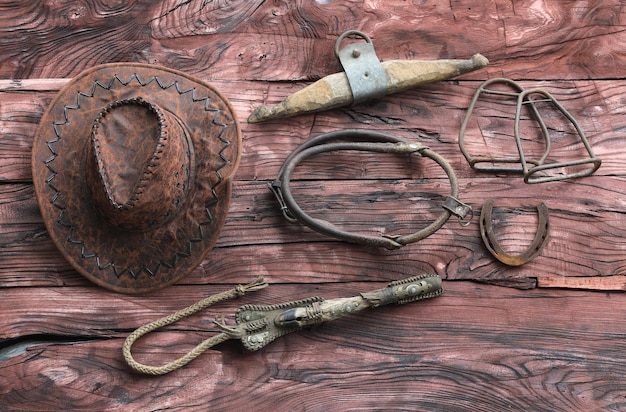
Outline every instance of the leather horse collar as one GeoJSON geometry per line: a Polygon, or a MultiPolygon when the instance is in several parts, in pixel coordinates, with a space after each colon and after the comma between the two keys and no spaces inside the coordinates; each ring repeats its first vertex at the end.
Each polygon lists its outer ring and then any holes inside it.
{"type": "Polygon", "coordinates": [[[417,142],[412,142],[402,138],[378,132],[352,129],[323,134],[310,139],[295,150],[285,161],[279,171],[278,176],[269,186],[279,202],[282,212],[286,219],[292,223],[299,222],[322,234],[349,242],[371,246],[383,247],[392,250],[423,239],[433,234],[453,215],[463,220],[472,208],[458,200],[459,193],[457,177],[449,163],[441,156],[429,148],[417,142]],[[342,151],[349,150],[366,151],[382,153],[415,154],[419,156],[430,158],[443,168],[450,182],[451,192],[442,205],[443,210],[437,218],[428,226],[412,234],[404,235],[394,235],[372,236],[347,232],[326,221],[312,217],[302,210],[295,200],[291,192],[290,182],[291,176],[297,165],[307,158],[326,152],[342,151]]]}

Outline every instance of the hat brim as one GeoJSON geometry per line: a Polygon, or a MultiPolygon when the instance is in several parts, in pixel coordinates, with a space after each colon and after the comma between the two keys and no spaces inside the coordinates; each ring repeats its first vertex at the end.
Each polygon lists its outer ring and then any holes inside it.
{"type": "Polygon", "coordinates": [[[241,148],[241,132],[233,108],[227,100],[209,84],[178,71],[145,64],[125,63],[98,66],[84,72],[71,80],[57,95],[44,113],[34,139],[32,163],[34,185],[40,210],[49,233],[59,250],[77,271],[100,286],[120,293],[147,293],[175,283],[199,265],[216,242],[226,217],[231,195],[231,178],[238,166],[241,148]],[[143,232],[122,230],[101,219],[92,205],[85,177],[90,131],[85,129],[85,120],[93,120],[101,109],[115,100],[142,97],[175,114],[188,129],[193,160],[188,194],[177,214],[163,225],[143,232]]]}

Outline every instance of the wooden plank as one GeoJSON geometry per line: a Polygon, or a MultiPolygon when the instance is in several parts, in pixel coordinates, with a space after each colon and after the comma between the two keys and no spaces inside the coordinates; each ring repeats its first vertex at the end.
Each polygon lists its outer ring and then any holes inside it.
{"type": "MultiPolygon", "coordinates": [[[[259,352],[248,353],[236,342],[229,342],[209,351],[182,369],[156,379],[130,373],[122,358],[120,347],[129,327],[168,313],[175,305],[163,295],[134,298],[71,287],[63,296],[44,288],[39,313],[60,318],[66,327],[56,328],[41,315],[24,318],[35,332],[65,335],[55,342],[42,334],[2,349],[2,384],[0,388],[0,406],[5,410],[20,409],[26,401],[30,409],[54,409],[61,401],[66,408],[92,409],[135,408],[146,409],[242,409],[254,402],[255,410],[330,410],[348,405],[356,409],[387,409],[574,410],[618,410],[624,406],[626,386],[623,380],[626,307],[626,294],[547,290],[524,291],[462,282],[446,282],[447,293],[437,299],[403,306],[381,308],[282,337],[259,352]],[[90,307],[77,308],[81,294],[94,302],[90,307]]],[[[274,302],[278,299],[302,297],[312,293],[328,297],[343,296],[375,286],[371,283],[317,287],[275,285],[237,301],[230,302],[138,342],[134,354],[142,362],[159,363],[186,353],[194,343],[212,334],[212,313],[231,313],[233,306],[247,302],[274,302]]],[[[201,296],[197,287],[175,288],[181,302],[201,296]]],[[[20,306],[19,293],[9,302],[20,306]]]]}
{"type": "Polygon", "coordinates": [[[624,10],[616,3],[588,6],[572,0],[560,2],[541,2],[500,0],[486,3],[478,0],[440,4],[433,2],[409,4],[402,0],[375,1],[325,2],[300,1],[277,3],[257,0],[226,5],[220,2],[154,2],[145,0],[114,5],[58,3],[29,5],[13,4],[2,5],[0,11],[7,21],[0,28],[0,35],[6,43],[0,65],[0,78],[70,77],[96,64],[117,61],[137,61],[160,64],[212,79],[281,80],[310,80],[338,71],[338,65],[333,53],[335,39],[346,30],[360,29],[372,36],[381,59],[427,58],[466,58],[480,51],[492,61],[490,67],[476,78],[504,76],[514,78],[555,79],[620,78],[624,57],[619,45],[626,39],[619,25],[624,19],[624,10]]]}
{"type": "MultiPolygon", "coordinates": [[[[622,78],[625,9],[617,1],[588,4],[576,1],[408,2],[401,0],[299,1],[138,1],[128,2],[1,3],[0,106],[0,410],[115,409],[239,410],[254,405],[254,410],[618,410],[626,408],[624,378],[626,237],[623,215],[626,184],[623,138],[626,108],[622,78]],[[232,102],[241,123],[245,143],[227,221],[217,245],[200,266],[178,284],[145,296],[126,296],[105,291],[79,276],[57,251],[41,220],[31,181],[31,146],[40,117],[54,95],[71,77],[97,64],[126,61],[153,63],[184,71],[213,83],[232,102]],[[483,247],[476,218],[465,228],[451,220],[432,237],[393,252],[342,243],[284,219],[266,186],[290,152],[313,135],[345,128],[376,130],[420,141],[447,158],[459,177],[461,198],[478,212],[486,197],[495,197],[494,228],[501,244],[512,253],[522,252],[536,231],[535,205],[543,200],[550,208],[551,238],[543,253],[528,265],[511,269],[494,260],[483,247]],[[549,90],[578,121],[604,165],[593,177],[541,185],[525,185],[519,176],[473,172],[458,149],[458,131],[473,92],[484,79],[514,77],[526,88],[539,87],[549,90]],[[136,327],[262,273],[271,287],[217,306],[139,341],[134,350],[140,360],[158,364],[184,354],[196,343],[216,332],[212,320],[223,312],[230,321],[239,304],[270,304],[316,295],[328,298],[351,296],[420,273],[437,273],[445,279],[446,294],[430,301],[369,311],[284,337],[257,353],[248,353],[235,341],[220,345],[182,369],[159,379],[132,374],[121,357],[122,340],[136,327]],[[369,33],[382,60],[464,58],[481,51],[491,62],[488,68],[454,79],[348,108],[254,125],[244,121],[259,104],[275,104],[320,77],[341,70],[333,53],[335,39],[346,30],[356,28],[369,33]]],[[[412,231],[436,217],[449,186],[437,164],[414,156],[359,155],[345,152],[318,157],[298,167],[293,180],[294,195],[307,211],[351,231],[392,234],[412,231]]],[[[512,106],[481,100],[467,130],[466,143],[473,154],[515,153],[512,106]]],[[[562,117],[544,105],[541,111],[554,138],[551,160],[579,157],[583,149],[562,117]]],[[[531,157],[542,151],[536,125],[522,113],[522,144],[531,157]]]]}
{"type": "MultiPolygon", "coordinates": [[[[461,179],[461,199],[474,207],[478,215],[484,198],[495,197],[494,230],[503,248],[511,254],[522,253],[534,236],[537,220],[535,207],[540,200],[550,208],[551,237],[541,256],[525,266],[512,268],[502,265],[488,254],[479,235],[477,216],[468,227],[460,226],[453,217],[433,236],[396,251],[381,250],[346,244],[319,234],[300,224],[290,224],[283,217],[265,182],[236,182],[229,214],[215,249],[197,270],[185,279],[185,283],[203,284],[221,279],[245,282],[248,273],[273,274],[291,282],[339,282],[356,279],[364,274],[393,280],[405,273],[435,272],[449,279],[470,279],[528,288],[534,287],[539,276],[561,276],[574,277],[623,275],[626,271],[622,257],[626,250],[626,228],[623,224],[622,200],[626,190],[625,178],[594,176],[584,181],[544,185],[504,184],[497,179],[479,190],[472,180],[461,179]]],[[[331,221],[346,230],[375,236],[385,233],[412,233],[426,226],[440,213],[440,203],[447,192],[446,184],[435,178],[424,181],[371,181],[365,186],[362,181],[320,182],[294,182],[294,194],[303,208],[314,216],[331,221]]],[[[84,284],[56,249],[47,235],[35,201],[32,185],[0,185],[0,285],[7,287],[46,285],[52,286],[84,284]]]]}
{"type": "MultiPolygon", "coordinates": [[[[304,84],[267,86],[252,82],[214,82],[215,87],[231,99],[241,123],[244,140],[243,156],[235,179],[242,180],[273,179],[283,161],[296,147],[310,137],[334,130],[349,128],[371,129],[422,142],[446,158],[459,176],[478,178],[494,176],[489,173],[473,173],[458,148],[458,132],[472,95],[478,86],[477,82],[444,82],[388,97],[379,101],[350,108],[259,124],[247,124],[245,120],[252,110],[260,104],[275,104],[291,93],[301,88],[304,84]]],[[[551,92],[579,122],[596,154],[604,162],[597,175],[623,175],[626,156],[623,151],[614,149],[621,146],[621,134],[626,126],[622,120],[626,107],[620,97],[626,90],[621,81],[532,82],[520,82],[525,88],[542,87],[551,92]]],[[[0,181],[31,181],[30,152],[34,135],[41,115],[54,93],[22,89],[3,93],[0,108],[0,181]]],[[[465,140],[467,149],[473,156],[484,155],[501,156],[514,154],[513,122],[515,110],[510,106],[495,106],[481,100],[467,129],[465,140]]],[[[571,126],[563,122],[552,122],[563,130],[563,134],[554,133],[552,153],[548,161],[579,159],[587,157],[578,137],[571,134],[571,126]]],[[[379,154],[370,158],[364,157],[362,162],[368,165],[367,169],[389,178],[396,176],[406,177],[406,172],[398,173],[397,157],[381,163],[379,154]]],[[[542,152],[541,147],[537,147],[538,135],[524,142],[527,158],[542,152]]],[[[351,172],[363,170],[361,164],[347,162],[339,169],[351,172]]],[[[319,170],[328,167],[321,163],[319,170]]]]}
{"type": "Polygon", "coordinates": [[[539,287],[562,288],[590,289],[595,290],[619,290],[626,291],[626,275],[614,275],[616,276],[596,277],[576,277],[572,278],[559,276],[539,276],[537,280],[537,284],[539,287]]]}
{"type": "Polygon", "coordinates": [[[71,80],[71,78],[40,78],[36,79],[14,79],[0,80],[0,91],[5,92],[34,91],[39,92],[57,92],[71,80]]]}

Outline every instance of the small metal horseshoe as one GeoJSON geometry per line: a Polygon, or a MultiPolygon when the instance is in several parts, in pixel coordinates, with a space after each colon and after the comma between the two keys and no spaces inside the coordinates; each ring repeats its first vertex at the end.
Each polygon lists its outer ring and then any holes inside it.
{"type": "Polygon", "coordinates": [[[494,202],[493,199],[488,199],[484,204],[481,211],[480,222],[480,226],[481,236],[486,247],[493,256],[501,262],[510,266],[520,266],[532,260],[539,255],[547,243],[549,236],[549,219],[548,208],[544,203],[540,203],[537,207],[537,211],[539,220],[537,231],[535,237],[526,251],[519,255],[513,256],[506,253],[500,246],[495,237],[492,226],[492,211],[494,202]]]}

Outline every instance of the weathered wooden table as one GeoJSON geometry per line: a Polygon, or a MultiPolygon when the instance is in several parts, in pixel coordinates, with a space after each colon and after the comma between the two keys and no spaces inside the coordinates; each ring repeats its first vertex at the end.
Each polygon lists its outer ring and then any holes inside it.
{"type": "MultiPolygon", "coordinates": [[[[0,3],[0,232],[0,410],[109,409],[136,410],[362,410],[618,410],[626,408],[626,221],[626,115],[624,4],[617,1],[400,1],[91,1],[0,3]],[[233,102],[241,123],[245,144],[228,219],[216,248],[193,273],[174,286],[142,297],[111,293],[86,281],[65,261],[48,236],[34,196],[30,160],[33,135],[46,105],[68,79],[97,63],[140,61],[175,68],[209,81],[233,102]],[[537,203],[544,202],[550,208],[551,238],[541,255],[527,265],[510,269],[489,256],[480,237],[477,218],[466,228],[451,219],[434,236],[392,252],[343,243],[285,221],[267,187],[288,154],[309,137],[346,127],[382,131],[424,143],[449,160],[460,179],[461,198],[478,212],[487,197],[496,199],[494,227],[507,250],[520,253],[535,235],[537,203]],[[497,77],[512,78],[527,88],[541,87],[551,92],[579,122],[603,166],[591,177],[534,185],[525,184],[519,175],[473,172],[458,149],[458,131],[472,95],[483,80],[497,77]],[[259,352],[248,353],[235,340],[220,345],[181,369],[159,378],[133,374],[122,360],[122,340],[138,326],[262,274],[271,287],[218,306],[138,342],[134,351],[145,363],[162,363],[181,355],[215,331],[212,322],[217,314],[231,315],[239,305],[276,303],[317,295],[327,298],[350,296],[423,272],[444,277],[445,295],[428,301],[367,311],[279,339],[259,352]],[[467,58],[479,51],[491,60],[487,69],[350,108],[251,125],[244,120],[259,104],[274,104],[314,80],[341,69],[333,54],[334,40],[347,29],[360,29],[371,36],[381,60],[467,58]]],[[[381,234],[408,233],[428,223],[440,210],[438,202],[449,186],[439,167],[425,159],[348,153],[316,158],[298,170],[293,189],[303,208],[346,229],[381,234]]],[[[467,132],[475,150],[496,152],[513,148],[511,106],[482,106],[467,132]]],[[[573,134],[554,125],[553,155],[569,158],[582,154],[573,134]]]]}

